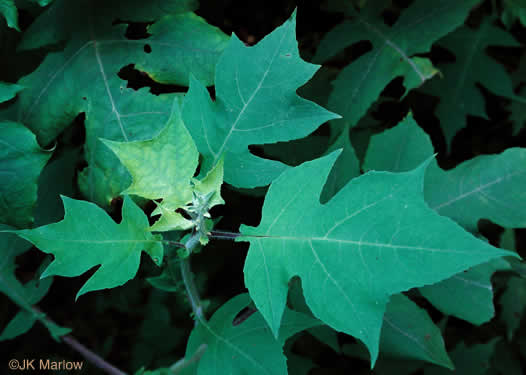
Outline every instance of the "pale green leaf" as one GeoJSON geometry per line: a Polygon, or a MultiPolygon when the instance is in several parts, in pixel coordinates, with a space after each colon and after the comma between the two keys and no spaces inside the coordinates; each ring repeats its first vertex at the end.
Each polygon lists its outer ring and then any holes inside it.
{"type": "Polygon", "coordinates": [[[253,300],[276,335],[280,326],[288,289],[288,279],[297,275],[301,278],[306,301],[315,316],[333,328],[356,337],[366,344],[374,364],[377,357],[382,319],[389,296],[411,288],[435,283],[473,266],[510,253],[493,247],[475,238],[449,219],[439,216],[427,206],[423,198],[423,183],[425,164],[407,173],[370,172],[351,181],[326,204],[320,204],[319,198],[324,182],[338,154],[334,153],[326,157],[305,163],[282,174],[270,187],[265,200],[261,222],[258,227],[242,226],[239,240],[251,243],[244,270],[245,282],[253,300]]]}
{"type": "Polygon", "coordinates": [[[323,122],[338,117],[315,104],[297,96],[296,90],[313,76],[318,67],[302,60],[299,55],[295,33],[295,12],[291,18],[254,46],[248,47],[234,35],[217,63],[215,81],[216,101],[212,101],[204,85],[195,78],[191,78],[189,91],[185,97],[183,111],[184,121],[203,157],[203,170],[208,171],[224,155],[225,181],[237,187],[253,187],[267,185],[289,166],[282,163],[258,157],[249,152],[248,145],[272,143],[305,137],[312,132],[323,122]]]}
{"type": "Polygon", "coordinates": [[[14,122],[0,121],[0,222],[18,227],[29,227],[33,221],[33,208],[37,200],[37,180],[46,163],[51,156],[53,152],[41,149],[36,141],[34,134],[22,125],[14,122]]]}
{"type": "Polygon", "coordinates": [[[403,294],[397,294],[391,296],[384,315],[380,341],[380,349],[382,354],[391,357],[406,359],[414,359],[427,361],[450,369],[454,368],[446,350],[440,329],[435,325],[425,310],[422,309],[403,294]]]}
{"type": "Polygon", "coordinates": [[[120,224],[115,223],[105,211],[93,203],[62,197],[65,211],[64,221],[36,228],[16,231],[16,234],[32,243],[43,252],[54,254],[55,259],[45,270],[41,277],[53,275],[72,277],[80,275],[96,266],[100,265],[96,272],[91,276],[78,292],[77,297],[88,292],[108,288],[112,288],[122,285],[135,276],[138,270],[142,250],[146,251],[157,265],[162,263],[163,247],[159,236],[153,236],[149,231],[149,224],[146,216],[127,195],[122,206],[122,220],[120,224]]]}
{"type": "Polygon", "coordinates": [[[48,54],[35,71],[18,82],[27,88],[20,93],[12,111],[14,118],[25,124],[35,132],[41,145],[49,144],[81,113],[85,113],[86,142],[84,150],[87,167],[78,175],[79,187],[84,196],[104,207],[108,207],[113,199],[130,184],[130,176],[112,152],[99,142],[99,138],[123,142],[152,139],[162,129],[169,118],[173,95],[151,95],[146,88],[136,91],[126,87],[126,82],[117,76],[121,69],[131,64],[140,64],[151,77],[157,77],[164,82],[182,84],[187,83],[190,71],[200,79],[210,84],[216,62],[228,38],[218,29],[207,24],[194,14],[186,12],[159,19],[161,15],[186,9],[183,1],[162,1],[158,2],[126,1],[121,0],[98,4],[90,0],[72,1],[56,1],[34,23],[36,30],[46,30],[51,34],[27,31],[37,39],[30,46],[41,46],[40,42],[68,39],[64,50],[48,54]],[[139,40],[125,38],[127,24],[112,24],[115,19],[148,22],[158,20],[159,26],[152,25],[152,30],[161,33],[139,40]],[[196,48],[194,44],[199,42],[200,48],[196,48]],[[178,10],[177,4],[184,7],[178,10]]]}
{"type": "Polygon", "coordinates": [[[471,9],[479,0],[460,1],[452,0],[443,0],[430,3],[424,0],[416,1],[403,11],[396,23],[391,27],[384,24],[381,13],[390,2],[383,0],[368,1],[364,9],[359,12],[354,9],[352,4],[347,5],[346,12],[353,19],[343,21],[325,35],[319,46],[314,60],[322,63],[355,43],[366,40],[372,44],[372,49],[344,68],[333,82],[334,89],[329,99],[329,108],[342,115],[346,123],[355,126],[388,83],[398,76],[403,76],[407,91],[417,87],[436,74],[437,70],[433,68],[429,60],[414,55],[429,52],[433,43],[462,24],[471,9]]]}
{"type": "Polygon", "coordinates": [[[122,194],[134,194],[149,199],[163,199],[163,205],[176,209],[190,202],[192,198],[192,191],[190,183],[198,164],[198,152],[192,139],[182,121],[177,97],[175,97],[171,116],[163,130],[151,140],[126,142],[119,142],[102,140],[116,155],[132,176],[132,184],[124,190],[122,194]]]}
{"type": "Polygon", "coordinates": [[[190,358],[204,342],[208,346],[198,363],[197,375],[221,375],[225,374],[238,375],[246,374],[287,375],[286,359],[282,349],[286,339],[296,333],[319,324],[317,320],[291,310],[286,310],[279,337],[275,338],[260,312],[255,312],[240,324],[234,326],[233,321],[236,315],[251,302],[247,293],[234,297],[217,310],[207,323],[200,322],[192,332],[187,345],[186,358],[190,358]]]}

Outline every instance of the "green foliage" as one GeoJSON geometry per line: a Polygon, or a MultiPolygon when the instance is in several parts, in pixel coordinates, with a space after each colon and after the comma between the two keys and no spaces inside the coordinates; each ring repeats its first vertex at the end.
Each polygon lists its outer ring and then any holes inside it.
{"type": "Polygon", "coordinates": [[[7,303],[0,306],[0,341],[10,358],[26,358],[29,351],[43,358],[68,359],[62,343],[78,348],[68,328],[89,350],[100,353],[86,373],[98,373],[112,361],[125,372],[139,375],[300,374],[355,372],[385,374],[514,374],[526,359],[525,323],[526,295],[524,251],[526,219],[525,86],[526,82],[525,5],[522,1],[329,0],[323,3],[287,1],[264,8],[256,2],[177,0],[0,0],[0,242],[0,291],[7,303]],[[42,324],[54,340],[44,342],[42,324]]]}
{"type": "Polygon", "coordinates": [[[453,222],[437,215],[424,203],[422,186],[427,162],[409,172],[399,174],[371,172],[354,180],[346,186],[330,201],[323,205],[319,204],[319,196],[326,177],[337,155],[333,153],[329,156],[306,163],[284,173],[273,182],[266,197],[262,220],[258,228],[242,226],[240,240],[251,241],[251,246],[244,268],[245,282],[256,305],[268,322],[273,332],[277,335],[285,305],[289,279],[296,274],[301,277],[307,303],[316,317],[335,329],[359,338],[368,347],[374,365],[378,354],[378,346],[383,314],[389,295],[416,287],[437,282],[470,267],[499,256],[512,254],[494,248],[472,237],[453,222]],[[330,300],[340,300],[338,306],[329,306],[330,300]],[[356,319],[346,319],[350,311],[356,319]],[[429,226],[435,228],[434,233],[428,233],[429,226]],[[446,238],[440,233],[449,233],[446,238]]]}
{"type": "Polygon", "coordinates": [[[225,154],[225,181],[235,186],[247,188],[267,185],[286,169],[287,165],[274,161],[256,157],[248,151],[248,145],[255,144],[272,143],[305,137],[316,129],[322,122],[340,117],[325,110],[314,103],[298,97],[295,92],[298,87],[306,83],[318,69],[315,65],[307,63],[300,58],[295,35],[296,17],[294,13],[288,21],[266,37],[254,47],[246,47],[234,34],[217,64],[215,82],[217,100],[212,102],[204,86],[195,78],[191,79],[189,91],[185,98],[183,112],[184,121],[196,143],[198,150],[204,156],[203,167],[207,171],[225,154]]]}
{"type": "Polygon", "coordinates": [[[83,294],[92,291],[119,286],[134,277],[138,270],[142,251],[146,251],[157,265],[161,264],[163,256],[163,246],[159,241],[159,237],[151,234],[148,230],[148,222],[146,216],[127,195],[124,199],[122,211],[123,222],[117,224],[103,210],[93,203],[63,197],[65,216],[62,221],[33,229],[15,231],[19,236],[29,241],[42,251],[53,254],[56,258],[45,270],[41,277],[56,275],[72,277],[80,275],[96,265],[102,265],[77,293],[77,298],[83,294]],[[84,217],[85,221],[78,220],[80,216],[84,217]]]}

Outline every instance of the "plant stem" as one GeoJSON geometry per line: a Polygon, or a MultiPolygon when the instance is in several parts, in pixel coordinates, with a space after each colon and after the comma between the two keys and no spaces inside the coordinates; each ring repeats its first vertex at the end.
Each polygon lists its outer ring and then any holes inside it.
{"type": "Polygon", "coordinates": [[[101,357],[87,348],[76,340],[75,338],[69,335],[66,335],[61,337],[63,341],[82,355],[86,360],[107,373],[111,375],[125,375],[127,374],[118,369],[106,361],[101,357]]]}
{"type": "MultiPolygon", "coordinates": [[[[60,339],[82,355],[86,360],[104,371],[108,374],[113,375],[127,375],[126,373],[120,370],[109,363],[76,340],[73,336],[69,335],[64,335],[60,337],[60,339]]],[[[35,315],[42,315],[48,322],[56,325],[56,323],[49,318],[45,313],[36,306],[31,306],[31,310],[33,311],[35,315]]]]}
{"type": "MultiPolygon", "coordinates": [[[[196,318],[196,325],[198,321],[204,324],[206,321],[197,288],[195,284],[194,277],[190,265],[189,256],[180,260],[180,267],[183,281],[194,313],[196,318]]],[[[189,238],[185,245],[190,255],[195,248],[199,243],[200,232],[196,232],[189,238]]]]}
{"type": "Polygon", "coordinates": [[[185,244],[176,241],[166,240],[162,239],[164,240],[159,241],[163,243],[164,243],[178,247],[182,248],[186,248],[185,244]]]}
{"type": "Polygon", "coordinates": [[[177,374],[179,372],[188,367],[196,362],[198,362],[206,350],[207,348],[207,344],[201,344],[195,352],[189,359],[183,358],[174,363],[170,368],[170,372],[173,374],[177,374]]]}
{"type": "Polygon", "coordinates": [[[218,231],[214,230],[216,231],[210,231],[210,237],[214,239],[230,239],[232,240],[240,236],[242,234],[240,233],[231,232],[225,231],[218,231]]]}

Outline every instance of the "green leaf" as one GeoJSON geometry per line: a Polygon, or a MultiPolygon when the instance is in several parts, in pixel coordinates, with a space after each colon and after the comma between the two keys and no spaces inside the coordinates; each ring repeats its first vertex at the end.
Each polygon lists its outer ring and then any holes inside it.
{"type": "Polygon", "coordinates": [[[34,134],[22,125],[14,122],[0,121],[0,223],[4,223],[18,227],[29,227],[33,221],[33,208],[37,200],[37,179],[53,152],[42,150],[37,143],[34,134]]]}
{"type": "MultiPolygon", "coordinates": [[[[487,219],[507,228],[526,227],[526,212],[521,208],[526,202],[526,194],[522,188],[526,182],[526,150],[522,148],[510,148],[497,155],[481,155],[460,164],[455,168],[444,171],[433,161],[427,170],[424,187],[425,199],[429,206],[442,216],[448,216],[473,233],[477,232],[477,224],[480,219],[487,219]]],[[[364,169],[403,171],[414,168],[434,152],[430,139],[418,126],[411,117],[407,117],[403,122],[391,129],[372,137],[364,163],[364,169]]]]}
{"type": "Polygon", "coordinates": [[[254,313],[240,324],[235,326],[232,322],[238,313],[249,304],[250,300],[248,294],[241,294],[231,299],[216,311],[208,323],[200,322],[192,332],[187,345],[186,358],[190,358],[202,344],[206,342],[207,348],[199,361],[197,375],[227,374],[259,374],[274,375],[287,374],[286,360],[282,348],[287,338],[300,331],[318,325],[318,321],[307,316],[287,309],[284,315],[284,319],[278,338],[275,338],[259,312],[254,313]]]}
{"type": "Polygon", "coordinates": [[[0,82],[0,103],[7,101],[15,97],[17,93],[23,89],[23,87],[19,85],[10,83],[0,82]]]}
{"type": "Polygon", "coordinates": [[[454,368],[453,364],[448,356],[444,343],[440,329],[435,325],[425,310],[421,309],[413,302],[403,294],[396,294],[391,297],[387,305],[385,314],[383,318],[383,324],[381,333],[380,346],[381,353],[389,357],[408,359],[414,359],[427,361],[450,369],[454,368]]]}
{"type": "Polygon", "coordinates": [[[237,239],[251,243],[244,270],[246,285],[256,305],[269,324],[274,334],[278,332],[285,305],[289,279],[297,274],[301,279],[306,300],[315,316],[333,328],[354,336],[366,344],[374,364],[377,357],[382,319],[389,296],[414,287],[435,283],[473,266],[510,253],[493,247],[473,237],[449,219],[439,216],[427,206],[423,198],[423,183],[425,164],[412,171],[404,173],[372,172],[354,179],[326,204],[320,204],[319,198],[324,182],[338,154],[334,153],[326,157],[305,163],[282,174],[270,187],[265,200],[261,222],[258,227],[241,226],[242,236],[237,239]]]}
{"type": "Polygon", "coordinates": [[[495,346],[499,339],[497,338],[485,344],[477,344],[467,348],[463,341],[456,346],[454,350],[451,353],[451,358],[455,366],[455,370],[451,371],[443,368],[435,367],[427,367],[424,371],[424,375],[482,375],[486,374],[490,366],[490,361],[495,349],[495,346]]]}
{"type": "Polygon", "coordinates": [[[360,163],[357,157],[353,146],[351,143],[349,131],[351,127],[345,126],[343,130],[327,150],[327,154],[336,150],[341,149],[342,151],[328,177],[321,195],[321,201],[326,202],[345,186],[351,179],[360,175],[360,163]]]}
{"type": "Polygon", "coordinates": [[[363,165],[364,171],[375,170],[379,171],[402,172],[412,170],[433,155],[433,147],[429,137],[418,125],[410,112],[398,125],[393,128],[387,130],[378,135],[372,136],[366,154],[363,165]]]}
{"type": "Polygon", "coordinates": [[[83,294],[91,291],[116,287],[122,285],[135,276],[138,271],[142,249],[148,253],[158,266],[162,263],[163,247],[159,236],[153,236],[149,231],[149,224],[146,216],[127,195],[122,206],[122,221],[119,225],[113,221],[104,210],[92,203],[68,198],[62,196],[65,212],[64,221],[28,230],[19,230],[14,233],[31,242],[39,249],[44,252],[53,254],[56,258],[43,273],[42,277],[53,275],[72,277],[80,275],[97,265],[101,266],[87,281],[77,293],[77,298],[83,294]]]}
{"type": "Polygon", "coordinates": [[[346,48],[365,39],[372,44],[372,49],[344,68],[333,82],[334,89],[329,99],[329,108],[342,115],[346,123],[354,126],[380,94],[387,84],[398,76],[403,76],[407,91],[417,87],[437,73],[429,60],[414,55],[429,52],[433,43],[462,24],[471,8],[480,0],[461,1],[451,0],[434,1],[431,5],[428,1],[416,1],[403,12],[392,28],[383,23],[382,12],[390,2],[383,0],[368,1],[366,7],[359,12],[354,9],[352,4],[346,5],[346,13],[352,16],[352,20],[345,20],[325,35],[318,48],[314,61],[324,62],[346,48]]]}
{"type": "Polygon", "coordinates": [[[20,31],[18,24],[18,12],[14,2],[14,0],[0,0],[0,13],[4,18],[7,23],[8,27],[15,29],[18,31],[20,31]]]}
{"type": "Polygon", "coordinates": [[[479,265],[459,274],[455,275],[448,279],[436,284],[422,287],[419,290],[434,306],[446,315],[452,315],[467,321],[473,324],[480,325],[488,321],[494,317],[495,313],[493,302],[493,290],[491,278],[494,273],[501,270],[508,270],[511,268],[508,262],[503,259],[496,259],[487,263],[479,265]]]}
{"type": "Polygon", "coordinates": [[[172,14],[179,14],[192,11],[197,9],[197,0],[161,0],[154,3],[137,0],[114,0],[106,2],[91,3],[87,0],[83,0],[72,3],[66,0],[55,0],[52,6],[45,10],[30,26],[25,32],[22,40],[18,48],[23,50],[40,48],[71,40],[76,32],[89,31],[89,22],[97,22],[101,20],[106,23],[117,19],[134,22],[149,22],[154,21],[165,15],[172,14]],[[87,19],[88,14],[92,16],[91,20],[87,19]]]}
{"type": "MultiPolygon", "coordinates": [[[[436,307],[445,314],[452,315],[478,325],[488,321],[494,316],[495,312],[493,304],[493,291],[491,281],[492,274],[499,270],[509,269],[510,265],[505,260],[498,259],[475,267],[441,282],[420,288],[420,292],[436,307]]],[[[429,137],[418,126],[409,114],[405,120],[393,128],[372,137],[364,163],[364,170],[372,169],[394,171],[404,171],[414,168],[433,153],[433,148],[429,137]]],[[[458,194],[460,201],[456,209],[457,215],[448,215],[472,231],[476,231],[476,224],[479,218],[487,217],[495,211],[492,207],[471,205],[467,210],[461,193],[455,193],[462,183],[465,190],[470,189],[470,181],[475,182],[474,190],[486,197],[484,189],[477,190],[478,185],[485,177],[479,178],[476,173],[487,175],[494,173],[500,176],[503,171],[502,165],[508,163],[511,158],[496,160],[492,157],[491,162],[483,161],[476,162],[477,168],[459,166],[463,172],[455,175],[453,171],[442,171],[434,162],[428,167],[423,190],[446,195],[458,194]],[[476,220],[472,220],[472,225],[466,225],[466,220],[458,220],[458,216],[477,215],[477,209],[480,215],[476,220]],[[467,178],[472,172],[474,177],[467,178]]],[[[509,217],[509,210],[502,210],[499,217],[509,217]]],[[[504,189],[508,194],[514,182],[504,189]]],[[[515,164],[520,169],[522,163],[518,160],[515,164]]],[[[428,202],[429,195],[425,195],[428,202]]]]}
{"type": "Polygon", "coordinates": [[[73,2],[56,0],[34,24],[39,29],[46,29],[50,34],[34,32],[30,34],[39,40],[59,41],[68,35],[68,41],[64,50],[48,54],[35,71],[18,82],[26,88],[20,94],[13,110],[15,118],[24,123],[35,132],[41,144],[48,144],[73,121],[79,113],[85,113],[86,142],[84,150],[87,166],[79,176],[79,186],[84,196],[104,207],[108,207],[113,199],[130,184],[130,176],[112,152],[99,142],[99,138],[122,142],[152,139],[163,128],[171,113],[172,95],[151,95],[146,87],[136,91],[126,87],[126,82],[117,76],[121,69],[133,63],[149,70],[145,73],[164,82],[183,84],[187,83],[190,70],[205,82],[211,82],[214,66],[228,38],[218,29],[208,25],[195,15],[187,12],[170,16],[159,21],[159,26],[152,25],[152,32],[161,32],[143,40],[125,39],[126,25],[121,23],[112,25],[116,19],[124,20],[155,21],[168,10],[183,11],[175,6],[184,2],[178,1],[145,2],[139,1],[112,1],[104,5],[87,0],[73,2]],[[151,53],[145,52],[145,45],[149,46],[151,53]],[[200,43],[200,48],[195,48],[194,43],[200,43]],[[168,29],[172,31],[168,34],[164,32],[168,29]]]}
{"type": "Polygon", "coordinates": [[[493,45],[513,47],[521,46],[511,34],[493,25],[487,20],[476,30],[464,26],[442,39],[439,44],[455,54],[455,63],[439,65],[443,78],[437,78],[431,81],[423,90],[428,93],[442,98],[436,109],[446,141],[449,150],[453,138],[458,131],[466,126],[466,115],[472,115],[488,119],[482,94],[475,84],[479,83],[496,95],[511,98],[515,97],[511,79],[504,67],[486,54],[487,47],[493,45]]]}
{"type": "Polygon", "coordinates": [[[249,152],[248,146],[252,144],[263,144],[302,138],[314,131],[322,122],[339,117],[296,95],[296,90],[310,79],[319,67],[307,63],[300,58],[295,35],[296,17],[295,12],[291,18],[253,47],[246,47],[234,34],[217,64],[215,80],[216,101],[212,101],[204,85],[195,78],[190,79],[190,88],[184,100],[183,115],[184,121],[204,159],[202,169],[208,171],[224,154],[225,172],[225,181],[235,186],[247,188],[267,185],[289,166],[282,163],[258,157],[249,152]]]}
{"type": "Polygon", "coordinates": [[[13,234],[4,232],[15,229],[0,223],[0,247],[3,257],[0,263],[0,292],[8,296],[12,301],[18,305],[21,309],[3,330],[0,336],[0,341],[14,338],[29,331],[37,320],[43,323],[49,330],[53,338],[57,340],[61,336],[70,332],[71,330],[67,328],[60,327],[48,320],[45,314],[34,309],[32,305],[40,302],[47,293],[52,283],[52,278],[41,280],[35,279],[23,284],[16,278],[15,273],[16,266],[15,261],[17,256],[23,253],[29,249],[31,245],[13,234]]]}
{"type": "Polygon", "coordinates": [[[499,303],[502,307],[502,313],[500,317],[506,328],[506,334],[508,341],[512,341],[515,331],[519,328],[521,320],[526,310],[526,281],[524,278],[514,277],[509,278],[506,288],[499,301],[499,303]]]}
{"type": "Polygon", "coordinates": [[[522,208],[526,202],[526,193],[523,187],[526,182],[526,149],[520,148],[510,148],[497,155],[481,155],[460,164],[453,169],[445,171],[437,167],[430,168],[426,176],[425,191],[425,198],[431,208],[441,215],[450,217],[469,231],[476,232],[478,220],[485,218],[503,227],[514,228],[526,226],[526,213],[522,208]]]}
{"type": "Polygon", "coordinates": [[[121,194],[134,194],[149,199],[163,199],[163,203],[174,209],[184,206],[192,200],[192,191],[190,183],[198,164],[198,154],[197,149],[190,135],[183,124],[180,114],[178,98],[174,98],[172,114],[166,126],[153,139],[144,141],[120,142],[102,140],[102,142],[114,152],[130,173],[132,177],[132,184],[124,190],[121,194]]]}

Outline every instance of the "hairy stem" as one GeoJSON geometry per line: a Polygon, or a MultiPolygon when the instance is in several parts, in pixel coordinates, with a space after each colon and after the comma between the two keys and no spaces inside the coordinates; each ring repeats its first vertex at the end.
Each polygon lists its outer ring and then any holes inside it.
{"type": "Polygon", "coordinates": [[[113,375],[126,375],[126,373],[113,366],[98,355],[90,350],[80,343],[73,337],[69,335],[66,335],[61,337],[63,341],[82,355],[86,360],[94,365],[108,374],[113,375]]]}
{"type": "MultiPolygon", "coordinates": [[[[194,313],[196,318],[196,325],[198,321],[204,324],[206,321],[197,288],[194,280],[194,276],[191,270],[189,258],[191,257],[187,257],[180,260],[180,267],[183,281],[194,313]]],[[[198,231],[189,238],[185,245],[187,249],[189,254],[193,253],[192,252],[199,243],[199,239],[200,235],[198,231]]]]}
{"type": "MultiPolygon", "coordinates": [[[[101,357],[86,347],[76,340],[73,336],[69,335],[62,335],[60,339],[82,355],[86,360],[110,375],[127,375],[126,373],[120,370],[112,365],[106,361],[101,357]]],[[[34,314],[41,317],[46,320],[50,323],[56,325],[56,323],[49,318],[42,310],[35,306],[31,306],[31,309],[34,314]]]]}

